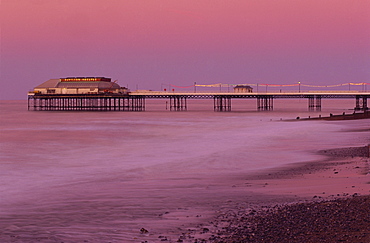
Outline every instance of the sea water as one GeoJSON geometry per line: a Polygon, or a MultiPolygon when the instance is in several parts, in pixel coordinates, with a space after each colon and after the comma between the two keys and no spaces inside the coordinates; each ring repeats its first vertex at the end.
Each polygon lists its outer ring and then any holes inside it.
{"type": "Polygon", "coordinates": [[[213,100],[188,100],[188,111],[179,112],[169,111],[165,100],[147,100],[146,112],[89,112],[27,111],[26,101],[1,101],[0,105],[0,209],[1,239],[6,240],[13,235],[18,235],[20,243],[36,238],[66,242],[80,240],[135,241],[141,227],[159,231],[162,224],[172,228],[171,219],[158,221],[159,215],[187,210],[190,218],[192,208],[206,208],[213,203],[224,199],[221,192],[231,192],[231,179],[269,168],[285,166],[292,163],[314,161],[322,158],[314,152],[323,149],[351,146],[363,146],[369,142],[368,133],[355,132],[369,126],[369,120],[337,121],[297,121],[296,117],[311,117],[353,112],[354,101],[345,100],[325,101],[321,112],[307,112],[307,101],[297,100],[275,100],[274,111],[256,111],[254,102],[242,100],[233,101],[233,112],[213,112],[213,100]]]}

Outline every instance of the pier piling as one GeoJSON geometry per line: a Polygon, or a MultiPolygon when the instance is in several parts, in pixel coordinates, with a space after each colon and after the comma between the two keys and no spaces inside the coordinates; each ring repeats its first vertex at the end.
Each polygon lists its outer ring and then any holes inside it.
{"type": "Polygon", "coordinates": [[[28,110],[41,111],[145,111],[145,96],[112,95],[96,95],[36,95],[28,96],[28,110]]]}
{"type": "Polygon", "coordinates": [[[369,109],[367,105],[367,100],[368,96],[364,95],[356,95],[356,101],[355,110],[361,110],[365,111],[369,109]]]}
{"type": "Polygon", "coordinates": [[[273,110],[273,96],[267,95],[263,95],[265,96],[257,96],[257,106],[258,110],[273,110]]]}

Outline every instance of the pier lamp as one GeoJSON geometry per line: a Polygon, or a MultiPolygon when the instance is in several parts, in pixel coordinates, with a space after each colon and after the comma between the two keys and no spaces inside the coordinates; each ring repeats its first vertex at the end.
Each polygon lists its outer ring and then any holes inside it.
{"type": "Polygon", "coordinates": [[[301,82],[300,81],[298,82],[299,86],[299,94],[301,91],[301,82]]]}

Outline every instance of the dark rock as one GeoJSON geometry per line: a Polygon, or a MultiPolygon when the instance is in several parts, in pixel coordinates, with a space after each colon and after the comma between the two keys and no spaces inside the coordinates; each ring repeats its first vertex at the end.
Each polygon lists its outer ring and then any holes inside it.
{"type": "Polygon", "coordinates": [[[144,234],[150,232],[144,228],[141,228],[140,230],[141,234],[144,234]]]}

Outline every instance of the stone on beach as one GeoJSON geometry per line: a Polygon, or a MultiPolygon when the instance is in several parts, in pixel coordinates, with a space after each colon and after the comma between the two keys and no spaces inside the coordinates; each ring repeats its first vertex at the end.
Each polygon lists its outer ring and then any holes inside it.
{"type": "Polygon", "coordinates": [[[224,242],[370,242],[370,234],[369,230],[370,224],[370,196],[355,196],[350,198],[326,201],[292,204],[266,210],[261,210],[256,214],[240,214],[236,217],[229,219],[229,226],[224,228],[220,236],[214,237],[210,241],[219,243],[224,242]]]}

